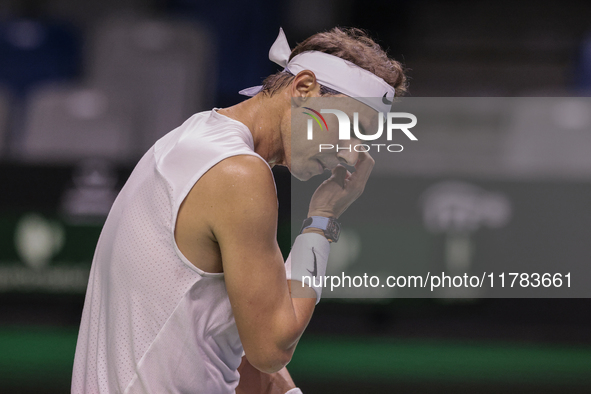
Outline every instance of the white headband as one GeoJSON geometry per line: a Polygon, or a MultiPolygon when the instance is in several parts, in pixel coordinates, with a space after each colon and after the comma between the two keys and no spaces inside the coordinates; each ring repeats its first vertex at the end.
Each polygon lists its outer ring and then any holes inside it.
{"type": "MultiPolygon", "coordinates": [[[[269,51],[269,59],[283,67],[284,71],[288,71],[295,75],[304,70],[310,70],[314,73],[319,84],[354,98],[379,112],[389,113],[395,93],[395,89],[378,76],[348,61],[336,56],[317,51],[309,51],[298,54],[289,61],[291,50],[283,31],[280,27],[279,35],[269,51]]],[[[240,95],[253,96],[262,91],[262,86],[256,86],[239,91],[240,95]]]]}

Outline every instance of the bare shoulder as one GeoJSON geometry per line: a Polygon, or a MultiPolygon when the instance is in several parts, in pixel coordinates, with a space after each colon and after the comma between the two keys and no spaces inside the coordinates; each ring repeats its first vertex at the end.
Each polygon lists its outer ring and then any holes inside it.
{"type": "Polygon", "coordinates": [[[245,178],[250,181],[263,181],[272,179],[272,174],[267,164],[262,160],[260,158],[253,155],[239,155],[235,156],[232,156],[221,161],[210,169],[206,174],[218,176],[225,179],[245,178]]]}
{"type": "Polygon", "coordinates": [[[237,192],[242,198],[247,196],[243,193],[258,195],[270,193],[275,195],[275,190],[273,176],[267,164],[257,157],[250,155],[240,155],[230,157],[220,162],[209,170],[202,178],[207,183],[206,187],[213,193],[219,193],[229,197],[236,197],[237,192]]]}
{"type": "Polygon", "coordinates": [[[242,155],[229,158],[217,164],[203,178],[204,182],[197,190],[206,190],[207,195],[202,201],[208,203],[207,224],[214,238],[220,245],[223,255],[229,246],[235,250],[247,244],[260,246],[265,243],[270,245],[274,243],[276,238],[277,212],[277,199],[273,176],[267,165],[259,157],[242,155]]]}
{"type": "Polygon", "coordinates": [[[175,238],[182,253],[195,265],[207,272],[222,272],[221,258],[218,243],[225,232],[232,230],[248,229],[254,222],[275,223],[277,212],[275,187],[272,174],[267,165],[259,158],[250,154],[231,157],[221,161],[206,172],[194,185],[180,207],[175,230],[175,238]]]}
{"type": "Polygon", "coordinates": [[[224,223],[224,218],[235,220],[239,218],[248,219],[253,216],[265,216],[270,219],[277,214],[277,197],[272,173],[266,163],[256,156],[248,155],[240,155],[228,158],[220,162],[213,167],[199,180],[190,193],[187,200],[188,204],[194,203],[202,209],[205,208],[209,213],[211,228],[215,227],[214,218],[217,225],[224,223]]]}

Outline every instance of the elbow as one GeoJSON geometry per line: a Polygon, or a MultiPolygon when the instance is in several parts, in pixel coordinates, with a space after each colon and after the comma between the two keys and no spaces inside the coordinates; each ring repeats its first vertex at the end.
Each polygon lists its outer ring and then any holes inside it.
{"type": "Polygon", "coordinates": [[[294,351],[290,351],[275,349],[274,350],[262,352],[257,352],[253,354],[246,353],[246,356],[251,365],[260,371],[269,374],[274,373],[284,368],[291,360],[294,351]]]}

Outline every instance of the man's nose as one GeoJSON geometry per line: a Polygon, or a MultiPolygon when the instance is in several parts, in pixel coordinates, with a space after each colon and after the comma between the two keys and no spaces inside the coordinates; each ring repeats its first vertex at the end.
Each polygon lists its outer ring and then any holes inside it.
{"type": "MultiPolygon", "coordinates": [[[[359,152],[355,150],[356,146],[362,142],[360,140],[353,138],[347,142],[345,141],[339,141],[339,150],[337,153],[337,157],[340,161],[352,166],[353,166],[358,162],[359,152]]],[[[363,145],[359,148],[363,149],[363,145]]]]}

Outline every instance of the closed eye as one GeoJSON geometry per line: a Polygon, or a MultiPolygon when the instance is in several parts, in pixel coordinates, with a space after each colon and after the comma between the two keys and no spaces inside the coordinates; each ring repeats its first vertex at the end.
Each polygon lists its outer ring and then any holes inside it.
{"type": "MultiPolygon", "coordinates": [[[[364,135],[366,135],[366,129],[362,124],[358,124],[358,128],[360,133],[364,135]]],[[[353,126],[351,126],[351,134],[355,133],[354,132],[353,126]]]]}

